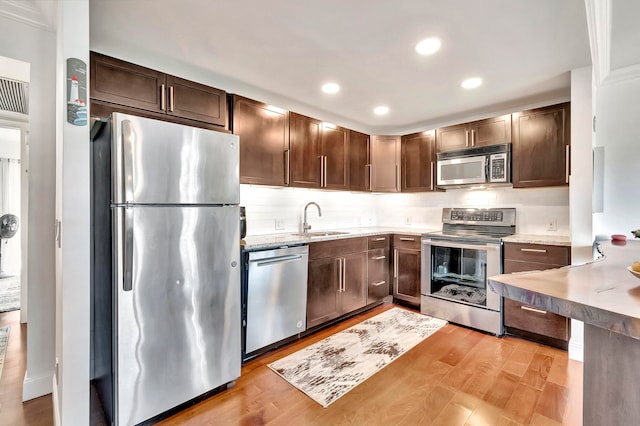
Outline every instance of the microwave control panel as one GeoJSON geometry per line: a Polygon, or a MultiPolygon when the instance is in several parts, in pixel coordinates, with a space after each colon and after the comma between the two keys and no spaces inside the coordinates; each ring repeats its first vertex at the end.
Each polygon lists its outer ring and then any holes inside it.
{"type": "Polygon", "coordinates": [[[507,182],[507,153],[491,154],[490,157],[489,163],[490,169],[489,182],[507,182]]]}

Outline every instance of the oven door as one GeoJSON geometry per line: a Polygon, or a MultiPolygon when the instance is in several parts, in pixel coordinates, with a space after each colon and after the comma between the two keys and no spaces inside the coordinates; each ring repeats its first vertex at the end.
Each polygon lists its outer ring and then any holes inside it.
{"type": "Polygon", "coordinates": [[[461,243],[450,241],[437,241],[429,239],[423,239],[422,260],[421,291],[422,295],[429,296],[448,301],[464,304],[500,312],[500,296],[487,288],[487,278],[500,273],[500,245],[485,243],[461,243]]]}
{"type": "Polygon", "coordinates": [[[439,160],[437,162],[437,185],[451,185],[474,184],[487,183],[487,155],[461,157],[439,160]]]}

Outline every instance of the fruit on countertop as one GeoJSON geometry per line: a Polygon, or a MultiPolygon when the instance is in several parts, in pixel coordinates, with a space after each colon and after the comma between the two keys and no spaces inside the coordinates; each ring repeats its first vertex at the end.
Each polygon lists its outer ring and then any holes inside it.
{"type": "Polygon", "coordinates": [[[631,232],[634,236],[636,238],[640,238],[640,229],[636,229],[638,230],[631,231],[631,232]]]}
{"type": "Polygon", "coordinates": [[[632,270],[636,272],[640,272],[640,261],[635,261],[637,262],[633,262],[632,267],[631,265],[632,270]]]}

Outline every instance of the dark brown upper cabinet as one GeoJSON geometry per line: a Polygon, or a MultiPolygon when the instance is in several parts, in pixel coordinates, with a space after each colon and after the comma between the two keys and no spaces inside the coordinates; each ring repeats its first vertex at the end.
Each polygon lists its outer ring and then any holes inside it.
{"type": "Polygon", "coordinates": [[[349,132],[349,165],[350,185],[349,187],[351,191],[371,191],[371,175],[370,152],[370,140],[369,135],[351,130],[349,132]]]}
{"type": "Polygon", "coordinates": [[[512,151],[513,161],[512,180],[514,188],[556,186],[569,184],[570,138],[570,102],[557,105],[525,111],[513,114],[513,142],[512,151]]]}
{"type": "Polygon", "coordinates": [[[233,110],[233,133],[240,137],[240,183],[282,186],[287,186],[289,177],[289,112],[285,110],[263,103],[239,96],[234,95],[233,110]]]}
{"type": "Polygon", "coordinates": [[[375,192],[400,192],[400,176],[401,136],[371,136],[370,142],[371,156],[371,190],[375,192]]]}
{"type": "Polygon", "coordinates": [[[401,192],[424,192],[433,191],[435,186],[434,178],[435,174],[435,138],[434,131],[426,131],[403,136],[401,139],[401,192]]]}
{"type": "Polygon", "coordinates": [[[314,188],[341,189],[345,190],[349,189],[349,134],[347,129],[324,122],[292,112],[290,116],[290,136],[291,186],[314,188]]]}
{"type": "Polygon", "coordinates": [[[511,114],[501,116],[457,125],[440,128],[436,130],[436,146],[437,152],[455,151],[470,148],[486,146],[507,143],[511,143],[512,123],[511,114]]]}
{"type": "Polygon", "coordinates": [[[124,109],[108,108],[103,104],[94,110],[106,113],[117,110],[134,113],[137,109],[157,115],[141,114],[148,116],[185,124],[190,124],[180,118],[226,128],[228,119],[226,93],[225,91],[180,78],[104,55],[90,52],[90,94],[92,101],[121,105],[124,109]],[[172,116],[179,120],[171,120],[172,116]]]}

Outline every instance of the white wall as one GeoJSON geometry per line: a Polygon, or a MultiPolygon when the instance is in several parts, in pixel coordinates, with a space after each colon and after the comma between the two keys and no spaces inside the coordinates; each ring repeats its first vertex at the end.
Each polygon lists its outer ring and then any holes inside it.
{"type": "Polygon", "coordinates": [[[594,214],[594,230],[596,235],[624,234],[629,238],[633,238],[629,231],[640,229],[640,133],[639,129],[640,115],[640,75],[636,74],[634,78],[609,82],[602,85],[598,88],[596,103],[596,145],[604,147],[604,212],[594,214]]]}
{"type": "MultiPolygon", "coordinates": [[[[21,133],[20,129],[16,128],[1,127],[0,125],[0,158],[20,159],[20,145],[21,133]]],[[[0,75],[1,73],[1,67],[0,69],[0,75]]]]}
{"type": "Polygon", "coordinates": [[[31,399],[51,392],[54,351],[54,252],[53,248],[54,230],[55,126],[55,33],[8,19],[0,16],[0,55],[30,63],[30,76],[29,99],[30,106],[29,163],[28,226],[28,257],[31,261],[27,264],[29,313],[29,331],[27,337],[27,371],[23,388],[23,399],[31,399]]]}
{"type": "Polygon", "coordinates": [[[88,91],[89,78],[89,0],[58,1],[57,40],[57,88],[56,119],[57,123],[56,196],[56,219],[61,221],[61,245],[56,250],[56,341],[55,353],[59,364],[54,384],[55,406],[61,425],[78,425],[89,424],[90,309],[91,310],[89,285],[90,279],[90,176],[89,125],[77,126],[67,123],[67,58],[78,58],[87,64],[86,82],[88,91]]]}

